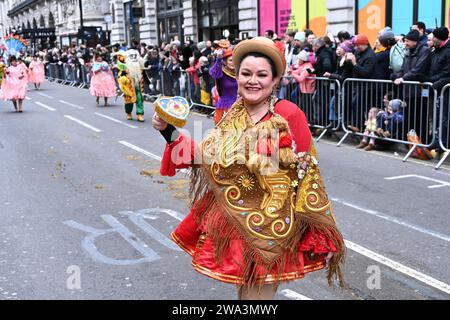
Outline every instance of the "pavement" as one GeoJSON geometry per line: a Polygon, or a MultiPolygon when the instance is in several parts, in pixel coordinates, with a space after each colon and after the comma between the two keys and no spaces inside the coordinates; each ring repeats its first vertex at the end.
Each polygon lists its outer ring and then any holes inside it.
{"type": "MultiPolygon", "coordinates": [[[[126,122],[121,98],[107,107],[98,106],[87,90],[46,82],[40,91],[30,90],[22,114],[14,113],[11,103],[0,101],[0,258],[0,299],[124,299],[235,300],[237,295],[234,286],[218,282],[197,273],[191,268],[191,259],[169,239],[169,235],[188,212],[186,190],[189,183],[184,172],[173,178],[160,177],[159,162],[166,142],[151,128],[152,104],[146,103],[146,123],[126,122]]],[[[356,150],[350,141],[339,148],[336,141],[329,139],[317,143],[321,170],[334,208],[335,218],[346,240],[348,251],[344,270],[348,289],[329,288],[324,270],[308,275],[302,280],[281,285],[276,300],[429,300],[450,298],[450,250],[450,168],[446,163],[440,171],[433,170],[434,163],[412,160],[404,163],[401,156],[392,151],[370,152],[356,150]]],[[[212,128],[212,120],[194,113],[185,129],[192,130],[195,122],[203,124],[203,131],[212,128]]]]}

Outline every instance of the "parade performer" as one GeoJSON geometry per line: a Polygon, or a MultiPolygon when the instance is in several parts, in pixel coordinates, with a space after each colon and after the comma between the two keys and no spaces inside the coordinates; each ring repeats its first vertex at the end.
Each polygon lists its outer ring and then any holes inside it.
{"type": "Polygon", "coordinates": [[[215,113],[215,123],[217,124],[222,118],[225,112],[227,112],[236,100],[237,98],[237,85],[235,71],[235,67],[233,63],[232,51],[231,47],[226,49],[222,48],[215,53],[216,59],[210,70],[210,75],[216,82],[216,87],[220,98],[216,106],[215,113]]]}
{"type": "Polygon", "coordinates": [[[144,63],[138,51],[133,49],[131,49],[126,52],[125,64],[126,66],[126,72],[129,77],[132,81],[133,96],[135,96],[135,99],[128,100],[125,104],[125,109],[127,114],[127,118],[130,120],[133,109],[135,103],[136,105],[136,110],[137,120],[140,122],[144,122],[144,100],[143,96],[144,90],[144,79],[143,77],[144,63]]]}
{"type": "Polygon", "coordinates": [[[4,75],[5,69],[6,69],[6,65],[4,63],[3,56],[0,55],[0,88],[1,88],[4,75]]]}
{"type": "Polygon", "coordinates": [[[116,85],[114,77],[112,71],[111,71],[107,62],[103,60],[101,53],[96,53],[95,57],[95,61],[92,65],[92,76],[90,86],[90,94],[96,97],[97,106],[99,103],[100,97],[104,97],[104,105],[107,106],[108,102],[108,97],[115,97],[117,93],[116,90],[116,85]]]}
{"type": "Polygon", "coordinates": [[[134,88],[133,79],[129,76],[125,62],[125,53],[120,52],[115,55],[117,56],[116,67],[118,71],[118,76],[117,80],[119,84],[119,88],[124,95],[125,106],[125,110],[127,115],[127,120],[133,120],[132,115],[133,106],[136,101],[136,93],[134,88]]]}
{"type": "Polygon", "coordinates": [[[41,85],[45,80],[45,69],[44,64],[40,58],[38,54],[36,54],[30,63],[29,68],[28,79],[30,83],[33,83],[36,90],[39,90],[41,85]]]}
{"type": "Polygon", "coordinates": [[[285,70],[286,62],[284,56],[271,40],[260,36],[240,43],[234,48],[233,59],[236,66],[239,97],[215,129],[198,145],[154,113],[153,127],[160,131],[167,142],[161,165],[161,175],[174,176],[177,169],[191,168],[191,211],[172,234],[173,240],[193,258],[192,265],[196,271],[214,279],[237,286],[239,299],[274,299],[279,283],[303,278],[307,273],[326,268],[329,285],[338,279],[340,286],[344,286],[342,269],[345,253],[345,245],[341,234],[336,225],[332,210],[319,169],[316,151],[314,147],[305,114],[294,104],[285,100],[278,100],[273,92],[285,70]]]}
{"type": "Polygon", "coordinates": [[[10,56],[10,66],[6,69],[5,74],[4,80],[1,87],[0,92],[0,98],[6,100],[12,101],[16,112],[22,112],[23,101],[25,98],[27,90],[27,75],[26,66],[18,64],[17,58],[14,56],[10,56]]]}

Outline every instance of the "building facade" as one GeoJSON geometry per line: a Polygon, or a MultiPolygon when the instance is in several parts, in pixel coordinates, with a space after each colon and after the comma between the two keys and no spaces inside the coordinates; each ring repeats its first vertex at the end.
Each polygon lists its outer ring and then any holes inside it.
{"type": "Polygon", "coordinates": [[[188,40],[199,41],[220,38],[228,34],[238,37],[246,34],[252,36],[257,35],[257,10],[258,0],[127,0],[110,0],[110,14],[113,20],[111,38],[112,43],[130,43],[133,39],[151,44],[178,40],[182,42],[188,40]]]}
{"type": "Polygon", "coordinates": [[[0,33],[3,35],[14,30],[19,33],[24,30],[41,30],[36,41],[40,44],[54,43],[65,45],[79,41],[80,15],[80,2],[82,6],[84,33],[84,37],[88,40],[96,34],[108,43],[131,43],[133,39],[150,44],[156,44],[178,40],[183,43],[188,40],[198,41],[215,39],[230,35],[241,38],[263,35],[266,30],[272,29],[281,37],[286,31],[310,28],[320,37],[328,33],[336,34],[342,30],[347,30],[351,33],[366,33],[373,42],[379,31],[386,26],[391,26],[397,34],[407,33],[412,23],[418,20],[423,21],[430,27],[449,25],[450,0],[0,0],[0,33]]]}
{"type": "Polygon", "coordinates": [[[105,16],[109,11],[109,0],[10,0],[0,1],[3,5],[2,18],[2,24],[8,26],[2,30],[3,34],[10,33],[16,33],[31,41],[32,46],[43,47],[58,45],[67,45],[81,42],[81,38],[86,42],[98,41],[102,38],[109,41],[106,30],[107,26],[105,20],[105,16]],[[81,30],[81,20],[83,20],[83,29],[81,30]],[[82,10],[80,10],[80,1],[82,5],[82,10]]]}

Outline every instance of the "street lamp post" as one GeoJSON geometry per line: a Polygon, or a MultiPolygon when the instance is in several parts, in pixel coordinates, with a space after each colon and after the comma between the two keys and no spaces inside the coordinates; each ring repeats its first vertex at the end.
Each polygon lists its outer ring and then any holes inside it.
{"type": "Polygon", "coordinates": [[[81,43],[84,44],[84,36],[83,25],[84,27],[83,15],[82,0],[77,1],[79,2],[80,21],[80,27],[81,39],[81,43]]]}

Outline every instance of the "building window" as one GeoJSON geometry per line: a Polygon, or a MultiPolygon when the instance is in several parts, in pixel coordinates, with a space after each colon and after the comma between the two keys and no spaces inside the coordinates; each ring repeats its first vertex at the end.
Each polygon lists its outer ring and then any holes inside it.
{"type": "Polygon", "coordinates": [[[159,42],[168,42],[176,40],[182,40],[184,36],[183,28],[182,27],[184,19],[183,14],[183,0],[157,0],[157,10],[159,37],[159,42]]]}
{"type": "Polygon", "coordinates": [[[239,17],[238,0],[198,0],[199,41],[208,40],[214,40],[223,38],[227,34],[233,37],[239,37],[239,17]]]}

